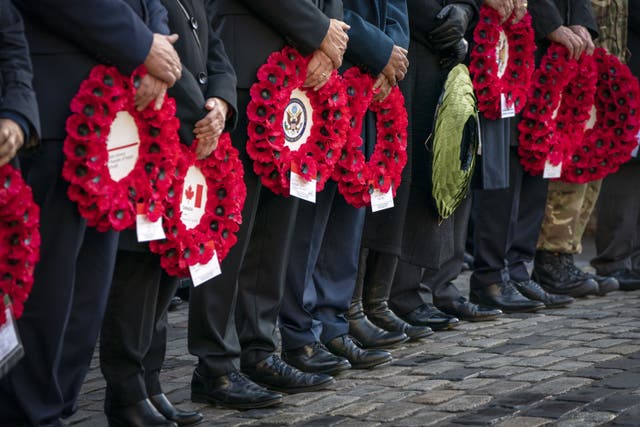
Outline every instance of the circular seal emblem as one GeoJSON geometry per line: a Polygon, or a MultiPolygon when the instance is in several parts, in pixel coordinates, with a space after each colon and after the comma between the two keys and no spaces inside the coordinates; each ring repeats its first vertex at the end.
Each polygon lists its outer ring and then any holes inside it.
{"type": "Polygon", "coordinates": [[[292,96],[285,110],[285,113],[283,119],[283,128],[286,141],[290,143],[297,143],[302,137],[306,128],[307,122],[307,111],[303,102],[298,98],[292,96]]]}

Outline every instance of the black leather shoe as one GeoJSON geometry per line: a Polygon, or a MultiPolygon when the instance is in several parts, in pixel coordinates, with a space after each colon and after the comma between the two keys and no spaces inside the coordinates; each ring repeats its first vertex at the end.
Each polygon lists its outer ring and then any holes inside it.
{"type": "Polygon", "coordinates": [[[584,297],[588,295],[595,295],[599,293],[598,283],[575,266],[572,254],[549,252],[551,251],[538,250],[536,253],[534,267],[532,274],[532,279],[539,283],[541,287],[549,293],[561,295],[569,295],[575,298],[584,297]]]}
{"type": "Polygon", "coordinates": [[[506,313],[537,311],[545,306],[543,302],[531,300],[525,297],[516,290],[513,285],[507,282],[497,282],[484,287],[473,288],[470,292],[470,300],[474,303],[500,309],[506,313]]]}
{"type": "Polygon", "coordinates": [[[168,311],[177,311],[181,304],[182,306],[183,301],[180,297],[176,296],[174,296],[170,301],[168,309],[168,311]]]}
{"type": "Polygon", "coordinates": [[[619,289],[625,291],[631,291],[640,289],[640,273],[635,271],[627,270],[617,270],[607,275],[607,276],[616,278],[619,283],[619,289]]]}
{"type": "Polygon", "coordinates": [[[173,421],[181,427],[197,424],[203,420],[203,415],[196,411],[182,411],[176,408],[168,399],[165,394],[157,394],[148,398],[158,411],[168,420],[173,421]]]}
{"type": "Polygon", "coordinates": [[[176,423],[165,418],[155,407],[148,398],[134,404],[125,406],[120,406],[113,404],[107,397],[104,404],[104,411],[108,421],[109,427],[177,427],[176,423]]]}
{"type": "Polygon", "coordinates": [[[597,282],[598,286],[598,290],[597,295],[602,296],[606,295],[607,293],[615,291],[619,289],[620,285],[618,281],[615,277],[607,276],[602,276],[593,274],[589,274],[590,277],[597,282]]]}
{"type": "Polygon", "coordinates": [[[349,335],[346,334],[335,338],[325,344],[328,350],[337,355],[348,359],[353,369],[368,369],[388,364],[392,362],[392,357],[389,352],[382,350],[371,350],[360,348],[349,335]]]}
{"type": "Polygon", "coordinates": [[[256,384],[240,373],[235,371],[219,377],[211,377],[202,375],[196,368],[193,375],[191,385],[191,401],[198,403],[209,403],[233,409],[238,409],[242,410],[275,406],[282,403],[282,395],[278,393],[268,390],[256,384]]]}
{"type": "Polygon", "coordinates": [[[404,333],[395,331],[391,332],[378,327],[369,320],[364,313],[361,300],[352,302],[349,310],[345,317],[349,320],[349,334],[357,340],[363,348],[370,349],[390,348],[408,341],[409,337],[404,333]]]}
{"type": "Polygon", "coordinates": [[[276,355],[273,354],[253,366],[247,367],[243,367],[243,372],[254,382],[270,389],[290,394],[314,391],[324,389],[335,383],[333,377],[320,373],[305,373],[286,363],[276,355]]]}
{"type": "Polygon", "coordinates": [[[337,356],[330,352],[325,346],[318,342],[314,342],[299,348],[282,352],[282,357],[285,362],[304,372],[317,373],[321,373],[330,375],[334,375],[342,371],[350,369],[351,365],[346,358],[337,356]]]}
{"type": "Polygon", "coordinates": [[[574,302],[574,298],[567,295],[560,295],[548,293],[536,282],[531,280],[521,282],[513,281],[511,282],[522,295],[529,299],[543,302],[547,308],[553,308],[564,307],[574,302]]]}
{"type": "Polygon", "coordinates": [[[413,325],[427,326],[436,331],[445,330],[454,327],[459,323],[459,319],[454,316],[444,313],[430,303],[426,303],[419,306],[411,312],[401,315],[400,317],[407,322],[413,325]]]}
{"type": "Polygon", "coordinates": [[[503,314],[501,310],[472,303],[465,298],[461,296],[456,300],[444,302],[437,301],[437,307],[443,312],[456,317],[461,320],[476,322],[479,321],[489,321],[495,319],[503,314]]]}

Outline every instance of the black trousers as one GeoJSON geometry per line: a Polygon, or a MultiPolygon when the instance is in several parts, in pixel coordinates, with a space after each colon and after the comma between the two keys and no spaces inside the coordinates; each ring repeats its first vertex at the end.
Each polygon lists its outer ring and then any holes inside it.
{"type": "Polygon", "coordinates": [[[170,302],[178,286],[178,279],[168,275],[161,269],[159,256],[148,252],[138,252],[119,250],[116,259],[116,265],[112,285],[100,335],[100,367],[107,383],[107,398],[118,405],[130,405],[162,392],[159,380],[159,375],[165,357],[167,330],[167,313],[170,302]]]}
{"type": "MultiPolygon", "coordinates": [[[[452,244],[453,251],[447,251],[447,256],[442,259],[442,263],[438,268],[417,266],[404,261],[399,262],[391,291],[390,304],[393,310],[399,314],[409,313],[424,303],[433,302],[436,306],[444,305],[461,297],[459,290],[452,282],[460,273],[464,255],[468,221],[471,208],[471,197],[467,197],[459,206],[453,214],[440,225],[449,231],[438,232],[436,229],[429,240],[434,247],[452,244]]],[[[424,215],[435,215],[434,210],[427,210],[424,215]]]]}
{"type": "Polygon", "coordinates": [[[199,358],[199,368],[204,374],[217,377],[239,369],[241,364],[254,364],[267,357],[276,350],[275,334],[277,319],[284,288],[286,267],[288,262],[290,241],[292,237],[299,200],[293,197],[286,198],[276,195],[266,188],[262,188],[259,177],[253,173],[253,163],[246,153],[247,127],[246,108],[250,98],[248,90],[238,90],[238,110],[240,114],[237,129],[232,135],[233,145],[239,149],[244,168],[247,197],[243,211],[243,222],[238,233],[238,241],[221,264],[222,271],[221,275],[193,289],[190,298],[188,341],[189,351],[199,358]]]}
{"type": "Polygon", "coordinates": [[[511,279],[518,281],[526,280],[530,277],[525,264],[531,261],[535,254],[537,241],[545,209],[547,189],[547,181],[540,176],[533,176],[525,172],[520,163],[516,147],[510,147],[509,188],[497,190],[476,190],[473,197],[474,231],[474,271],[471,278],[471,287],[481,287],[511,279]]]}
{"type": "Polygon", "coordinates": [[[75,409],[76,400],[89,366],[102,321],[114,266],[118,234],[114,232],[101,233],[87,226],[79,214],[76,205],[66,196],[68,186],[61,176],[63,161],[62,141],[43,141],[40,151],[20,160],[23,173],[33,190],[35,200],[41,208],[40,232],[41,236],[41,259],[35,270],[35,282],[22,316],[17,325],[25,350],[25,356],[0,383],[0,418],[2,425],[24,424],[36,426],[45,425],[56,425],[60,417],[72,414],[75,409]]]}
{"type": "Polygon", "coordinates": [[[597,270],[599,274],[607,274],[619,270],[631,270],[640,272],[640,192],[637,187],[640,180],[640,164],[637,160],[622,165],[618,172],[605,178],[599,197],[597,209],[598,219],[595,243],[598,255],[590,262],[597,270]]]}

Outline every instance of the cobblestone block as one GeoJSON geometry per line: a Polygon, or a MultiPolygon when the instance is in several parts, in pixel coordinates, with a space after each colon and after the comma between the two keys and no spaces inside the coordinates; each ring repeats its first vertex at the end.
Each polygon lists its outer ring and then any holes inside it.
{"type": "Polygon", "coordinates": [[[563,374],[561,371],[544,371],[536,370],[538,371],[533,371],[514,376],[510,379],[517,381],[524,381],[537,382],[563,374]]]}
{"type": "Polygon", "coordinates": [[[423,404],[433,405],[443,403],[463,394],[463,391],[453,390],[437,390],[414,397],[410,399],[413,402],[423,404]]]}
{"type": "Polygon", "coordinates": [[[548,396],[561,394],[573,389],[585,386],[593,382],[593,380],[584,378],[570,378],[559,378],[535,385],[534,387],[528,388],[530,392],[543,394],[548,396]]]}
{"type": "Polygon", "coordinates": [[[591,427],[598,426],[615,418],[614,414],[607,412],[593,412],[582,411],[571,415],[565,419],[564,418],[557,421],[556,427],[591,427]]]}
{"type": "Polygon", "coordinates": [[[453,412],[459,412],[466,411],[480,407],[485,405],[492,400],[492,396],[468,395],[464,395],[455,398],[447,402],[435,406],[434,410],[438,411],[453,412]]]}
{"type": "Polygon", "coordinates": [[[422,405],[406,402],[395,402],[382,405],[363,416],[364,419],[386,423],[399,419],[407,417],[423,408],[422,405]]]}
{"type": "Polygon", "coordinates": [[[497,425],[500,427],[536,427],[551,423],[553,421],[545,418],[531,417],[523,417],[519,416],[514,418],[506,420],[497,425]]]}

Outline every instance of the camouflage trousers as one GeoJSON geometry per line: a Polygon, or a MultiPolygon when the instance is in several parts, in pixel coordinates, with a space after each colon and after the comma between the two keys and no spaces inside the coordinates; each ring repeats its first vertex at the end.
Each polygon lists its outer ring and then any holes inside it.
{"type": "Polygon", "coordinates": [[[581,241],[589,219],[597,201],[602,182],[598,180],[583,184],[573,184],[556,181],[549,182],[545,214],[537,244],[537,249],[555,252],[576,254],[582,251],[581,241]]]}

